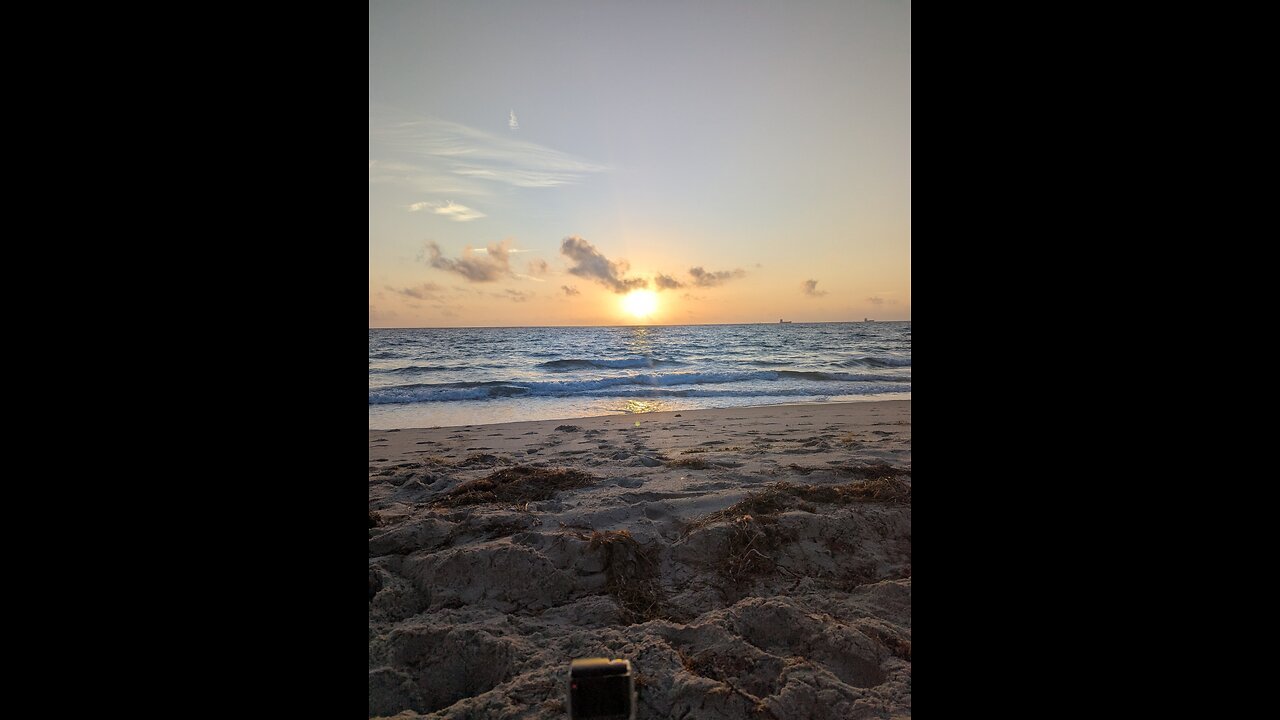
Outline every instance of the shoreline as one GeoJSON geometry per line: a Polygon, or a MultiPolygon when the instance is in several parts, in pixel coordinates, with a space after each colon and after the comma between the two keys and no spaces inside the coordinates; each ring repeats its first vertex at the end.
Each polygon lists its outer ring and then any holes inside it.
{"type": "Polygon", "coordinates": [[[911,400],[720,408],[440,427],[369,430],[369,716],[471,718],[475,717],[564,718],[567,664],[575,657],[627,657],[637,675],[637,720],[690,716],[735,720],[760,717],[761,707],[778,720],[911,716],[911,400]]]}
{"type": "Polygon", "coordinates": [[[561,423],[579,421],[591,421],[610,418],[629,418],[642,420],[646,417],[673,416],[677,414],[704,413],[757,410],[776,408],[863,405],[875,405],[891,403],[905,403],[909,406],[911,399],[846,400],[829,402],[825,401],[772,403],[759,405],[747,405],[719,408],[705,408],[682,410],[668,410],[648,412],[617,412],[606,415],[575,416],[537,420],[516,420],[493,423],[474,423],[463,425],[440,425],[394,428],[368,428],[370,433],[378,433],[426,430],[444,430],[468,427],[488,427],[514,425],[522,423],[561,423]]]}

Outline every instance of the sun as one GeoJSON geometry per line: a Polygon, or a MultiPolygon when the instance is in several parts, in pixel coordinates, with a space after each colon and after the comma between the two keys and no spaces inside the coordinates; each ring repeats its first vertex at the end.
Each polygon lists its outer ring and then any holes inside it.
{"type": "Polygon", "coordinates": [[[622,299],[623,308],[637,319],[650,317],[656,310],[658,302],[656,293],[650,290],[636,290],[631,292],[622,299]]]}

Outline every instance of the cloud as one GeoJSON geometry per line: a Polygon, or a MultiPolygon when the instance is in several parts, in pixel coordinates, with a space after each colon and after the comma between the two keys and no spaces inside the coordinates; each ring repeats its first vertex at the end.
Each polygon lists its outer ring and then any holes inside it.
{"type": "Polygon", "coordinates": [[[577,236],[569,236],[562,241],[561,252],[576,264],[567,271],[571,274],[593,280],[619,294],[625,293],[633,289],[648,287],[648,281],[642,278],[625,279],[620,276],[630,266],[624,261],[615,263],[610,261],[600,253],[588,242],[577,236]]]}
{"type": "Polygon", "coordinates": [[[579,295],[580,291],[575,287],[565,285],[567,286],[560,286],[567,296],[579,295]]]}
{"type": "Polygon", "coordinates": [[[549,268],[547,262],[541,259],[535,259],[537,260],[532,260],[527,263],[527,270],[530,275],[538,276],[542,276],[547,273],[549,268]]]}
{"type": "Polygon", "coordinates": [[[430,169],[409,163],[390,161],[371,161],[369,172],[369,184],[392,184],[408,186],[421,193],[447,195],[485,196],[490,194],[483,183],[452,174],[443,169],[437,168],[430,169]]]}
{"type": "Polygon", "coordinates": [[[744,277],[746,273],[740,269],[736,269],[732,271],[725,271],[707,272],[700,266],[689,269],[689,273],[694,279],[694,285],[701,287],[712,287],[720,285],[729,280],[744,277]]]}
{"type": "Polygon", "coordinates": [[[660,290],[669,289],[676,289],[685,287],[685,284],[669,276],[659,273],[654,279],[655,286],[660,290]]]}
{"type": "Polygon", "coordinates": [[[492,297],[503,299],[509,299],[515,302],[523,302],[534,296],[534,294],[516,290],[508,289],[500,293],[491,293],[492,297]]]}
{"type": "Polygon", "coordinates": [[[519,125],[514,110],[510,110],[509,127],[511,130],[515,130],[519,129],[519,125]]]}
{"type": "Polygon", "coordinates": [[[820,291],[816,289],[817,280],[810,279],[803,282],[803,292],[807,295],[817,297],[823,296],[827,294],[827,291],[820,291]]]}
{"type": "MultiPolygon", "coordinates": [[[[507,252],[511,254],[534,252],[532,250],[524,249],[512,248],[508,248],[507,252]]],[[[484,248],[475,248],[473,252],[485,254],[489,251],[484,248]]]]}
{"type": "Polygon", "coordinates": [[[418,299],[433,299],[440,287],[433,283],[424,283],[417,286],[398,289],[389,285],[384,286],[386,289],[399,294],[418,299]]]}
{"type": "Polygon", "coordinates": [[[378,109],[370,114],[370,139],[377,147],[386,151],[425,158],[428,166],[423,172],[433,175],[448,175],[490,183],[499,183],[523,187],[552,187],[577,183],[589,174],[605,171],[607,167],[545,146],[508,136],[499,136],[458,123],[432,118],[405,119],[392,111],[378,109]]]}
{"type": "Polygon", "coordinates": [[[419,255],[433,268],[458,273],[470,282],[492,282],[512,274],[509,267],[510,239],[497,244],[489,244],[483,253],[478,254],[469,246],[464,248],[462,257],[457,260],[443,257],[439,246],[433,241],[428,241],[425,250],[429,255],[429,259],[419,255]]]}
{"type": "Polygon", "coordinates": [[[408,206],[409,212],[415,212],[427,209],[436,214],[446,216],[455,221],[464,222],[485,217],[485,214],[462,205],[447,200],[443,205],[438,203],[416,202],[408,206]]]}
{"type": "Polygon", "coordinates": [[[869,297],[866,301],[873,305],[880,306],[884,305],[886,301],[882,298],[878,297],[869,297]]]}

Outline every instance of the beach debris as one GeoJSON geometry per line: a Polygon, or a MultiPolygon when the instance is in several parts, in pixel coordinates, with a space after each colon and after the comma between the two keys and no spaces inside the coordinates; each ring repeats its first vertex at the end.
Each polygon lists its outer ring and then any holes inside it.
{"type": "Polygon", "coordinates": [[[488,453],[472,453],[462,460],[452,464],[452,467],[457,468],[490,467],[500,464],[508,464],[510,461],[488,453]]]}
{"type": "Polygon", "coordinates": [[[581,427],[576,425],[564,424],[565,425],[560,425],[555,428],[555,431],[570,432],[575,432],[581,430],[581,427]]]}
{"type": "Polygon", "coordinates": [[[901,476],[911,476],[911,470],[907,468],[900,468],[891,466],[883,462],[859,466],[848,466],[835,468],[845,474],[856,475],[868,479],[895,478],[901,476]]]}
{"type": "Polygon", "coordinates": [[[748,494],[743,500],[719,511],[708,514],[693,521],[684,527],[683,534],[687,535],[697,529],[725,520],[738,519],[744,516],[770,516],[793,509],[814,512],[813,503],[846,504],[857,502],[881,502],[910,505],[911,499],[910,483],[895,477],[882,477],[871,480],[834,485],[803,485],[780,481],[762,490],[748,494]]]}
{"type": "Polygon", "coordinates": [[[453,507],[485,503],[508,503],[521,504],[531,501],[549,500],[559,491],[584,487],[594,484],[597,478],[581,471],[563,468],[549,469],[525,465],[517,465],[499,470],[483,478],[466,482],[441,496],[433,502],[434,506],[453,507]]]}
{"type": "Polygon", "coordinates": [[[772,573],[780,569],[773,556],[782,544],[792,539],[777,527],[775,518],[765,515],[758,519],[749,514],[743,514],[735,520],[722,556],[717,567],[718,573],[731,582],[740,585],[754,576],[772,573]]]}
{"type": "Polygon", "coordinates": [[[659,563],[654,552],[638,543],[627,530],[593,532],[587,547],[590,551],[603,548],[605,552],[606,590],[618,603],[622,620],[629,625],[667,616],[666,597],[658,582],[659,563]]]}

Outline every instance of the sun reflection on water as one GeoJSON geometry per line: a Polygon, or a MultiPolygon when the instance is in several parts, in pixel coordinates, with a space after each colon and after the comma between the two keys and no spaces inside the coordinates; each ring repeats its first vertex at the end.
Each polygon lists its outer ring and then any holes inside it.
{"type": "Polygon", "coordinates": [[[642,399],[628,399],[620,410],[625,413],[629,414],[638,413],[646,413],[664,411],[670,409],[667,404],[660,400],[642,399]]]}

